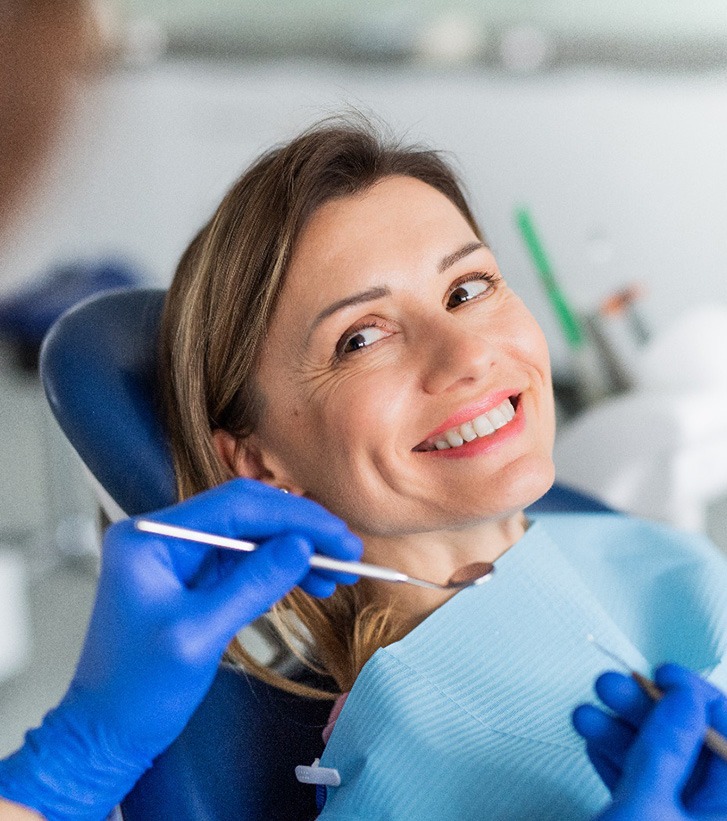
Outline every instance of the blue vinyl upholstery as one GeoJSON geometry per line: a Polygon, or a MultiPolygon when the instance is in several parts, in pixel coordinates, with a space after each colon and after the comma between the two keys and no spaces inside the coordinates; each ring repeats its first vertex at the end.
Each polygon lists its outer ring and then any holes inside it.
{"type": "MultiPolygon", "coordinates": [[[[106,293],[86,300],[63,315],[48,332],[41,353],[41,376],[51,408],[68,439],[97,480],[128,515],[138,515],[172,503],[175,496],[173,470],[155,399],[157,334],[164,290],[136,289],[106,293]]],[[[315,818],[314,787],[297,783],[293,771],[296,764],[310,764],[322,751],[321,733],[332,703],[294,697],[222,665],[209,693],[178,740],[157,759],[122,805],[126,821],[169,818],[178,821],[268,821],[315,818]]],[[[534,511],[607,511],[607,506],[574,490],[557,485],[530,509],[534,511]]],[[[308,677],[307,683],[326,684],[308,677]]]]}
{"type": "Polygon", "coordinates": [[[40,356],[40,373],[48,401],[61,428],[89,470],[123,510],[131,517],[172,504],[176,496],[172,465],[155,399],[157,337],[165,290],[135,289],[108,292],[83,301],[66,312],[50,329],[43,343],[40,356]]]}
{"type": "MultiPolygon", "coordinates": [[[[287,694],[222,664],[210,691],[177,741],[155,761],[122,804],[124,821],[148,821],[152,819],[186,821],[287,821],[316,818],[315,786],[298,783],[293,769],[299,764],[311,764],[323,751],[322,730],[327,721],[333,702],[305,699],[287,694]]],[[[315,683],[313,678],[306,678],[307,683],[315,683]]]]}
{"type": "Polygon", "coordinates": [[[605,512],[613,513],[613,509],[594,497],[556,482],[551,489],[540,499],[531,505],[527,510],[532,513],[561,512],[588,513],[605,512]]]}

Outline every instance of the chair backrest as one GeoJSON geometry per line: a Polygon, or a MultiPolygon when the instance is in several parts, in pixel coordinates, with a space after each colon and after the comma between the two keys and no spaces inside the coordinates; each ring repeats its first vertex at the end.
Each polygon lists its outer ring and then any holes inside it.
{"type": "MultiPolygon", "coordinates": [[[[327,721],[333,702],[305,699],[287,694],[222,664],[207,696],[190,720],[182,735],[154,762],[121,805],[125,821],[149,821],[156,818],[183,821],[282,821],[313,819],[318,815],[314,786],[298,783],[294,768],[300,764],[310,765],[323,751],[322,730],[327,721]]],[[[309,677],[307,683],[317,683],[309,677]]]]}
{"type": "Polygon", "coordinates": [[[175,498],[175,486],[171,459],[157,408],[154,387],[156,376],[156,352],[159,322],[166,291],[154,289],[115,290],[86,299],[68,311],[52,326],[44,340],[40,356],[40,373],[48,401],[61,428],[93,476],[127,515],[137,515],[172,504],[175,498]]]}
{"type": "MultiPolygon", "coordinates": [[[[40,374],[52,409],[66,436],[101,486],[128,515],[137,515],[173,503],[175,496],[173,470],[155,398],[157,337],[164,290],[139,289],[107,293],[88,299],[62,316],[48,333],[41,353],[40,374]]],[[[293,773],[296,764],[311,764],[322,752],[321,732],[332,704],[292,696],[222,665],[209,693],[178,740],[157,759],[123,804],[125,820],[173,818],[177,821],[238,821],[313,818],[316,814],[314,788],[297,782],[293,773]]],[[[605,505],[574,490],[556,485],[531,511],[609,511],[605,505]]]]}

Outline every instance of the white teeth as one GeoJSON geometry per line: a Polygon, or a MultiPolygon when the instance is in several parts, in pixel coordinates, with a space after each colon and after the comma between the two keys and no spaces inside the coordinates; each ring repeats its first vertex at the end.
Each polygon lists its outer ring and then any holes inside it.
{"type": "Polygon", "coordinates": [[[473,426],[478,436],[482,437],[495,432],[496,428],[494,426],[489,420],[486,415],[481,415],[473,420],[473,426]]]}
{"type": "Polygon", "coordinates": [[[457,429],[452,429],[444,433],[444,437],[451,447],[456,447],[460,446],[464,443],[464,439],[459,433],[457,429]]]}
{"type": "Polygon", "coordinates": [[[488,417],[490,421],[495,427],[497,429],[504,426],[509,421],[508,417],[497,408],[496,408],[489,412],[488,413],[488,417]]]}
{"type": "Polygon", "coordinates": [[[468,442],[476,439],[478,435],[475,430],[471,422],[466,422],[460,426],[460,433],[464,441],[468,442]]]}
{"type": "Polygon", "coordinates": [[[471,420],[438,435],[438,438],[434,440],[433,447],[439,450],[458,447],[477,438],[488,436],[510,422],[514,417],[516,412],[510,400],[506,399],[501,405],[471,420]]]}

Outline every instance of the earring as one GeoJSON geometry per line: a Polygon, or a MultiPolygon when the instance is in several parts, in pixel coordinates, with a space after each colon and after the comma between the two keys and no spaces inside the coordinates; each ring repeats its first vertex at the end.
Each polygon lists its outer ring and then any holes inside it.
{"type": "Polygon", "coordinates": [[[279,489],[282,493],[287,494],[291,493],[290,492],[290,490],[288,488],[284,487],[279,487],[279,489]]]}

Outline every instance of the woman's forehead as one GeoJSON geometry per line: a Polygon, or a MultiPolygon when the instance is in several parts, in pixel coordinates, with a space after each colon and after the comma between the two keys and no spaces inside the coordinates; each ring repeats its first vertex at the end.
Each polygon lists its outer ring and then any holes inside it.
{"type": "Polygon", "coordinates": [[[477,238],[472,228],[458,209],[445,195],[422,181],[406,177],[388,177],[361,193],[324,203],[312,216],[297,241],[288,270],[285,290],[297,301],[318,303],[323,298],[342,298],[357,288],[380,284],[393,277],[410,275],[413,270],[437,263],[445,255],[459,248],[463,243],[477,238]]]}
{"type": "Polygon", "coordinates": [[[385,236],[390,233],[416,229],[433,219],[466,222],[463,216],[449,198],[432,186],[416,178],[401,176],[390,176],[382,179],[370,187],[358,193],[328,201],[318,208],[310,218],[298,241],[303,245],[315,244],[322,238],[327,239],[329,245],[347,245],[361,240],[376,249],[374,227],[385,236]],[[349,228],[343,233],[339,230],[343,227],[349,228]]]}

